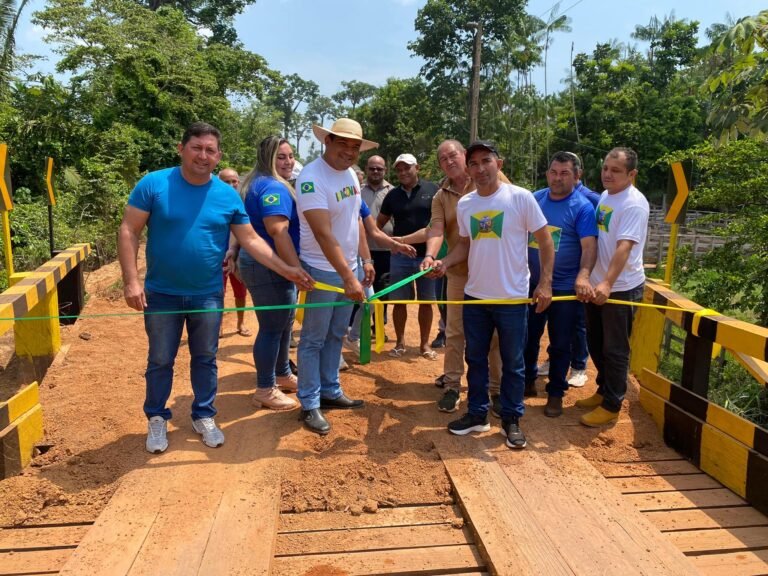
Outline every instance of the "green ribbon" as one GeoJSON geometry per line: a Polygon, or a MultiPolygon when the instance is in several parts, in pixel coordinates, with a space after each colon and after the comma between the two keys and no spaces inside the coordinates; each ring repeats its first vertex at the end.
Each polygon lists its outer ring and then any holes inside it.
{"type": "Polygon", "coordinates": [[[359,359],[361,366],[369,363],[371,359],[371,306],[368,302],[362,303],[362,308],[360,332],[360,348],[359,359]]]}
{"type": "Polygon", "coordinates": [[[395,283],[375,293],[366,300],[370,301],[377,300],[399,288],[411,282],[432,271],[432,267],[421,271],[395,283]]]}

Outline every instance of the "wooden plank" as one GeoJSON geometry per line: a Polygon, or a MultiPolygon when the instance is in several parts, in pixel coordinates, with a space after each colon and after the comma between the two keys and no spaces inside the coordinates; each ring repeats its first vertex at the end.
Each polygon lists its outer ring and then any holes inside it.
{"type": "Polygon", "coordinates": [[[669,531],[715,528],[727,528],[757,526],[768,526],[768,517],[753,508],[744,506],[731,508],[715,508],[703,510],[688,510],[654,511],[647,512],[643,515],[654,524],[659,530],[669,531]]]}
{"type": "Polygon", "coordinates": [[[688,490],[714,489],[723,487],[718,482],[706,474],[650,476],[610,478],[609,483],[615,488],[624,494],[688,490]]]}
{"type": "Polygon", "coordinates": [[[220,575],[225,576],[245,574],[253,576],[266,576],[270,574],[278,522],[280,497],[280,485],[279,476],[273,472],[268,480],[264,475],[250,483],[227,490],[217,511],[201,563],[198,574],[208,576],[220,575]]]}
{"type": "Polygon", "coordinates": [[[725,573],[729,576],[748,576],[763,575],[768,573],[768,550],[749,552],[738,552],[719,554],[708,554],[692,557],[694,563],[703,575],[721,576],[725,573]]]}
{"type": "Polygon", "coordinates": [[[61,549],[57,550],[50,550],[0,553],[0,576],[9,575],[43,573],[54,573],[58,572],[72,553],[72,549],[61,549]]]}
{"type": "Polygon", "coordinates": [[[61,526],[26,528],[7,528],[0,530],[0,551],[21,550],[33,548],[66,547],[76,547],[90,528],[90,525],[74,525],[70,526],[61,526]]]}
{"type": "Polygon", "coordinates": [[[160,488],[170,482],[172,476],[179,467],[175,467],[136,471],[124,478],[117,490],[81,543],[61,570],[61,574],[67,576],[116,576],[126,574],[132,565],[156,518],[164,491],[160,488]]]}
{"type": "Polygon", "coordinates": [[[283,534],[278,535],[275,551],[275,556],[327,553],[336,553],[391,549],[416,548],[465,544],[473,544],[473,539],[467,528],[455,528],[445,524],[429,525],[388,528],[375,528],[341,531],[325,531],[283,534]]]}
{"type": "Polygon", "coordinates": [[[484,446],[475,438],[453,438],[441,436],[435,438],[435,443],[467,517],[472,525],[478,545],[482,547],[491,572],[501,574],[534,574],[569,575],[574,573],[554,543],[537,522],[529,505],[512,484],[496,461],[489,457],[478,457],[484,446]]]}
{"type": "Polygon", "coordinates": [[[663,536],[643,515],[636,512],[627,500],[628,496],[620,495],[600,473],[583,458],[574,458],[572,454],[561,452],[542,453],[545,461],[562,480],[570,484],[574,498],[584,506],[590,509],[611,527],[615,542],[623,548],[631,543],[648,552],[643,561],[647,563],[656,562],[663,567],[662,573],[677,575],[697,573],[690,561],[663,536]]]}
{"type": "Polygon", "coordinates": [[[410,526],[438,524],[454,524],[458,522],[463,522],[459,507],[440,505],[393,508],[379,508],[375,514],[364,514],[360,516],[353,516],[346,512],[311,512],[296,514],[280,514],[279,525],[278,531],[280,534],[287,533],[320,530],[342,530],[381,527],[410,526]]]}
{"type": "MultiPolygon", "coordinates": [[[[552,540],[576,574],[624,575],[629,574],[657,574],[664,567],[657,564],[645,565],[646,550],[631,545],[617,545],[610,525],[576,500],[571,492],[570,483],[558,478],[535,451],[527,450],[515,453],[505,449],[494,453],[505,473],[524,500],[529,503],[536,520],[552,540]]],[[[571,457],[582,458],[577,453],[571,457]]]]}
{"type": "Polygon", "coordinates": [[[275,558],[272,572],[281,576],[307,576],[313,574],[337,574],[347,576],[360,576],[391,573],[415,574],[421,571],[437,575],[442,571],[451,571],[480,569],[485,570],[485,563],[475,546],[467,545],[450,546],[354,553],[348,554],[325,554],[302,556],[295,556],[275,558]]]}
{"type": "Polygon", "coordinates": [[[670,460],[647,462],[619,462],[596,461],[590,463],[607,478],[634,476],[668,475],[679,474],[700,474],[702,471],[685,459],[678,460],[670,460]]]}
{"type": "Polygon", "coordinates": [[[726,488],[716,488],[718,489],[694,490],[675,492],[660,492],[644,494],[629,494],[625,495],[626,500],[642,511],[685,509],[719,507],[748,506],[744,500],[726,488]]]}
{"type": "Polygon", "coordinates": [[[716,550],[729,551],[752,548],[763,548],[768,547],[768,527],[755,527],[751,528],[740,528],[709,530],[695,530],[672,532],[666,534],[676,546],[686,553],[695,552],[707,552],[716,550]]]}

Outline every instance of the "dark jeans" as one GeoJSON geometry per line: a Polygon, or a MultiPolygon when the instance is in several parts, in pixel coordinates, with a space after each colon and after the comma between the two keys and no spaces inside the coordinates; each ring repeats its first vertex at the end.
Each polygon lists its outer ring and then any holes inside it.
{"type": "MultiPolygon", "coordinates": [[[[570,360],[570,365],[573,370],[585,370],[587,365],[588,353],[586,330],[586,315],[584,305],[578,309],[576,326],[574,327],[573,336],[571,341],[570,360]]],[[[551,350],[549,346],[546,353],[551,357],[551,350]]]]}
{"type": "Polygon", "coordinates": [[[191,296],[171,295],[146,291],[147,305],[146,312],[169,312],[164,314],[147,314],[143,317],[149,342],[148,363],[146,373],[146,392],[144,411],[147,417],[161,416],[167,420],[171,418],[171,411],[166,405],[172,389],[173,370],[183,330],[186,323],[190,359],[190,378],[194,396],[191,410],[193,420],[215,416],[214,402],[217,391],[217,369],[216,358],[222,314],[223,290],[215,294],[191,296]],[[206,309],[219,310],[215,312],[192,312],[206,309]]]}
{"type": "MultiPolygon", "coordinates": [[[[289,362],[290,339],[295,313],[295,309],[281,309],[277,310],[256,310],[259,328],[253,346],[253,356],[257,374],[257,387],[270,389],[275,386],[277,376],[286,376],[291,374],[289,362]]],[[[239,265],[242,278],[250,293],[254,306],[266,306],[297,303],[295,285],[255,260],[243,250],[241,252],[239,265]]]]}
{"type": "MultiPolygon", "coordinates": [[[[522,416],[524,412],[524,384],[525,364],[523,355],[527,333],[527,308],[526,304],[508,305],[486,305],[474,304],[463,306],[464,333],[466,342],[465,357],[467,365],[468,397],[468,411],[471,415],[486,416],[489,409],[489,365],[488,358],[494,331],[498,332],[502,369],[500,396],[502,408],[501,415],[504,420],[522,416]]],[[[465,301],[477,299],[465,294],[465,301]]]]}
{"type": "MultiPolygon", "coordinates": [[[[612,412],[619,412],[626,393],[630,351],[630,339],[635,307],[621,304],[606,304],[602,306],[586,304],[587,333],[589,352],[597,370],[597,393],[603,396],[602,407],[612,412]]],[[[638,302],[642,300],[644,283],[632,289],[610,293],[610,299],[638,302]]]]}
{"type": "MultiPolygon", "coordinates": [[[[582,302],[576,301],[554,301],[545,312],[539,314],[535,312],[535,306],[528,306],[528,339],[525,351],[525,382],[534,382],[538,374],[537,366],[540,344],[540,340],[546,324],[549,337],[549,381],[546,387],[548,396],[563,397],[568,388],[567,375],[568,369],[571,362],[572,338],[577,326],[579,316],[584,317],[584,306],[582,302]]],[[[553,296],[569,296],[574,295],[574,291],[553,291],[553,296]]]]}

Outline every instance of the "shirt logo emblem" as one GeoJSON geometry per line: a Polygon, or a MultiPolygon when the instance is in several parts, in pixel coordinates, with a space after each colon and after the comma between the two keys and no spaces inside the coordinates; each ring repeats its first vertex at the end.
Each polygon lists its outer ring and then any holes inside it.
{"type": "MultiPolygon", "coordinates": [[[[548,225],[547,228],[551,235],[554,245],[554,251],[558,253],[561,240],[562,229],[559,227],[548,225]]],[[[528,247],[535,249],[539,249],[539,246],[533,234],[529,232],[528,237],[528,247]]]]}
{"type": "Polygon", "coordinates": [[[347,198],[352,197],[359,193],[356,187],[352,186],[347,186],[336,192],[335,196],[338,203],[339,202],[347,198]]]}
{"type": "Polygon", "coordinates": [[[275,206],[280,205],[280,196],[277,194],[268,194],[263,197],[263,206],[275,206]]]}
{"type": "Polygon", "coordinates": [[[475,214],[471,216],[471,239],[476,240],[485,238],[488,239],[500,239],[502,236],[504,213],[503,211],[483,211],[475,214]]]}
{"type": "Polygon", "coordinates": [[[612,208],[599,205],[596,211],[596,215],[597,223],[599,230],[608,233],[610,228],[610,223],[612,218],[613,212],[612,208]]]}
{"type": "Polygon", "coordinates": [[[301,193],[303,194],[314,193],[315,189],[314,182],[303,182],[301,185],[301,193]]]}

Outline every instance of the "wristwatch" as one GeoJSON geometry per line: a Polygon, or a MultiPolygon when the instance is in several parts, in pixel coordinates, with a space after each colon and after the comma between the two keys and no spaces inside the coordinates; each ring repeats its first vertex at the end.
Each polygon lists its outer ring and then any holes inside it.
{"type": "Polygon", "coordinates": [[[362,261],[363,265],[369,264],[372,265],[374,264],[374,260],[372,259],[363,259],[362,261]]]}
{"type": "Polygon", "coordinates": [[[424,258],[430,258],[434,261],[437,259],[433,256],[429,254],[425,254],[424,258]]]}

